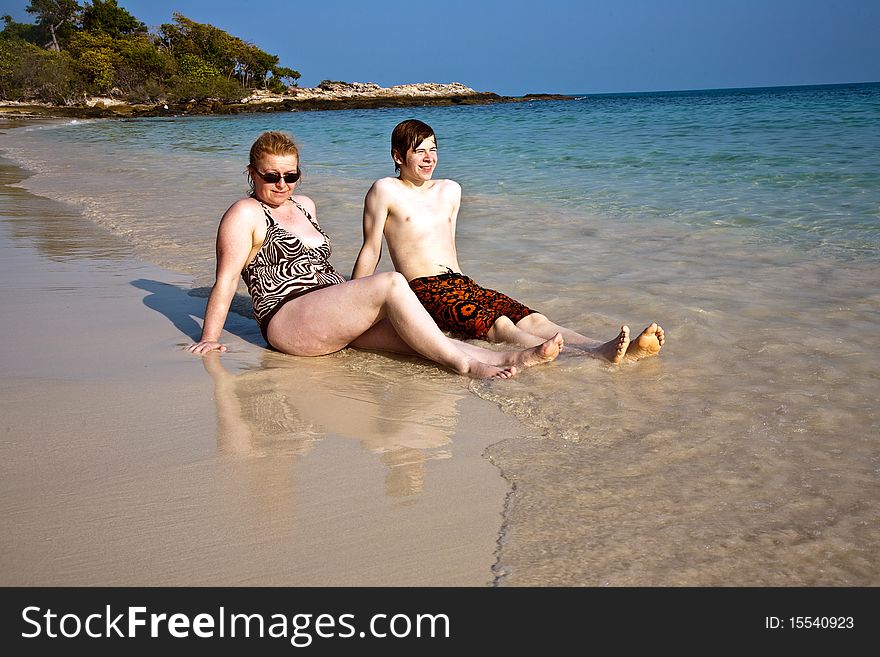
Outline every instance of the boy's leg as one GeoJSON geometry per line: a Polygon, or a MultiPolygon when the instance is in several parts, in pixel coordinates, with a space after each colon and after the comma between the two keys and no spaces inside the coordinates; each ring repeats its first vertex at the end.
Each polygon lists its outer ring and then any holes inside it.
{"type": "Polygon", "coordinates": [[[542,343],[544,339],[535,334],[524,330],[518,327],[511,319],[506,316],[502,316],[497,318],[486,335],[486,339],[492,342],[500,342],[518,345],[525,347],[530,347],[542,343]]]}

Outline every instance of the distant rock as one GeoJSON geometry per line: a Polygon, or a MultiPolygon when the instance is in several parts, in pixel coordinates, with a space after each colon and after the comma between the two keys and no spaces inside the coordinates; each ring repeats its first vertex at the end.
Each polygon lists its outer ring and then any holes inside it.
{"type": "Polygon", "coordinates": [[[86,100],[85,105],[88,107],[93,107],[101,109],[116,106],[126,105],[127,103],[117,98],[109,97],[91,97],[86,100]]]}
{"type": "Polygon", "coordinates": [[[537,100],[565,100],[573,97],[553,94],[532,94],[522,97],[509,97],[490,92],[480,92],[460,83],[416,83],[382,87],[375,83],[347,82],[325,80],[315,88],[290,87],[284,94],[263,90],[254,90],[246,97],[237,102],[222,101],[218,99],[195,99],[180,103],[129,104],[112,97],[98,97],[87,99],[82,106],[39,106],[32,104],[17,106],[12,103],[0,103],[0,114],[72,116],[87,117],[121,117],[249,113],[260,112],[353,109],[434,105],[483,104],[506,102],[523,102],[537,100]]]}
{"type": "Polygon", "coordinates": [[[479,92],[458,82],[448,83],[421,83],[397,85],[390,87],[382,87],[375,83],[325,81],[316,87],[308,88],[290,87],[285,95],[268,91],[256,90],[240,102],[245,103],[275,103],[290,100],[326,100],[400,98],[434,98],[475,97],[485,95],[485,92],[479,92]]]}

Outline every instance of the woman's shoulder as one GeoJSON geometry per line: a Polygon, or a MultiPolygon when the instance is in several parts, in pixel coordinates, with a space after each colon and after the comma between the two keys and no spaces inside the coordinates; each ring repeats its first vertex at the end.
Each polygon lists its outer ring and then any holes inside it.
{"type": "Polygon", "coordinates": [[[262,211],[260,202],[255,198],[251,196],[247,196],[237,200],[231,205],[227,211],[248,212],[262,211]]]}
{"type": "Polygon", "coordinates": [[[314,201],[308,196],[296,194],[291,197],[293,201],[303,207],[313,216],[316,214],[316,205],[314,201]]]}
{"type": "Polygon", "coordinates": [[[263,210],[261,204],[255,199],[251,197],[244,197],[234,202],[227,210],[220,221],[225,224],[247,224],[259,221],[263,215],[263,210]]]}

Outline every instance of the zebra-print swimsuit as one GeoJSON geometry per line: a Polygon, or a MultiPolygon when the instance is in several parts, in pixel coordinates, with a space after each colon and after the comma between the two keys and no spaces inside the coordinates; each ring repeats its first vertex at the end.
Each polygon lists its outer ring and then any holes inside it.
{"type": "Polygon", "coordinates": [[[316,247],[310,247],[275,222],[268,207],[260,202],[267,221],[267,229],[264,242],[252,261],[241,273],[252,299],[254,314],[264,338],[270,321],[286,302],[309,292],[346,281],[329,262],[331,251],[330,239],[304,207],[292,199],[290,199],[310,222],[324,237],[324,242],[316,247]]]}

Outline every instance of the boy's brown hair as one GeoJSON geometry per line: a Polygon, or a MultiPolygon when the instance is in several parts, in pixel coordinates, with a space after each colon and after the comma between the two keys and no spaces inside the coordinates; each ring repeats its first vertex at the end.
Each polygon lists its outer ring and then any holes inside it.
{"type": "MultiPolygon", "coordinates": [[[[414,149],[422,142],[430,137],[434,137],[436,146],[436,136],[432,128],[424,122],[414,119],[409,119],[399,123],[392,132],[391,139],[391,151],[392,159],[398,158],[405,161],[407,153],[410,149],[414,149]]],[[[399,172],[400,168],[395,159],[395,172],[399,172]]]]}

